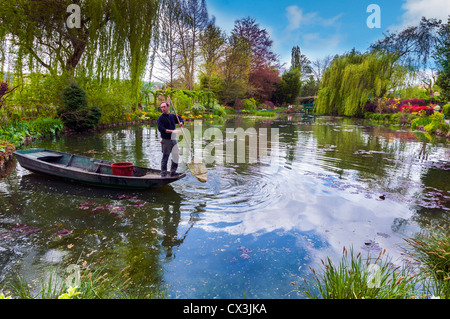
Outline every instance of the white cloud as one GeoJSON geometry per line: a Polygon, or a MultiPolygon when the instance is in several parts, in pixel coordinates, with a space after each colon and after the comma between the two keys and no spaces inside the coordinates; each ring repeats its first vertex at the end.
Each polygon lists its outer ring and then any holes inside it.
{"type": "Polygon", "coordinates": [[[448,16],[450,13],[450,4],[449,0],[405,0],[401,7],[405,11],[401,17],[401,24],[396,26],[391,26],[389,29],[393,31],[400,30],[406,27],[416,25],[420,22],[421,19],[424,15],[427,19],[434,18],[440,19],[444,22],[447,22],[448,16]]]}
{"type": "Polygon", "coordinates": [[[304,13],[302,9],[295,5],[293,5],[286,8],[286,16],[288,20],[289,24],[286,30],[294,30],[298,29],[302,25],[319,25],[329,27],[338,25],[338,21],[342,16],[342,14],[339,14],[333,17],[328,19],[320,17],[317,12],[304,13]]]}
{"type": "Polygon", "coordinates": [[[339,34],[334,34],[326,37],[322,37],[319,33],[308,33],[303,35],[303,40],[305,41],[305,45],[317,47],[319,47],[326,50],[333,49],[337,48],[340,43],[342,40],[342,36],[339,34]]]}
{"type": "Polygon", "coordinates": [[[317,15],[317,13],[316,12],[304,14],[302,9],[295,5],[293,5],[286,8],[288,22],[289,20],[288,30],[293,30],[297,29],[303,24],[308,24],[314,21],[314,19],[317,15]]]}

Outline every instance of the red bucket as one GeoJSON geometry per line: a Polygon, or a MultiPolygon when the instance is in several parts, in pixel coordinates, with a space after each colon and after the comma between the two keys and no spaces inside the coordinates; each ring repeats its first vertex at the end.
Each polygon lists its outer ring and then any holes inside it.
{"type": "Polygon", "coordinates": [[[111,164],[112,170],[113,175],[120,176],[132,176],[133,174],[133,163],[123,162],[117,162],[119,163],[115,163],[111,164]]]}

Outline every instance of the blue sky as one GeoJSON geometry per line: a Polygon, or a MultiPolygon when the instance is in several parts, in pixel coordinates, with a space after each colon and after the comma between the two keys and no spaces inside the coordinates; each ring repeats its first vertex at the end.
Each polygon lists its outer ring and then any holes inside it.
{"type": "Polygon", "coordinates": [[[216,16],[216,24],[225,30],[229,35],[236,20],[250,16],[263,28],[268,31],[273,42],[273,50],[279,57],[281,62],[286,63],[286,67],[290,67],[290,54],[293,46],[299,45],[303,53],[311,60],[319,59],[329,55],[341,54],[355,48],[360,51],[365,51],[371,43],[382,37],[389,30],[393,31],[401,29],[408,25],[417,25],[422,16],[437,18],[447,21],[447,17],[450,12],[450,0],[311,0],[307,1],[303,0],[206,0],[209,14],[216,16]],[[369,28],[366,21],[374,11],[366,12],[370,4],[378,5],[380,12],[380,28],[369,28]]]}

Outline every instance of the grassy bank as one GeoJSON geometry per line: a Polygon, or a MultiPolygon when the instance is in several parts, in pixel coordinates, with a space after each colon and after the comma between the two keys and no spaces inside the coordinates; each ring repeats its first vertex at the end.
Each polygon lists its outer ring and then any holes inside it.
{"type": "Polygon", "coordinates": [[[109,299],[165,299],[165,291],[155,286],[148,286],[140,284],[134,286],[131,282],[127,268],[122,269],[121,271],[114,275],[101,268],[93,270],[85,266],[78,266],[70,265],[66,270],[51,269],[43,274],[41,279],[31,282],[27,282],[22,276],[17,276],[8,283],[4,287],[0,287],[0,299],[109,299]]]}

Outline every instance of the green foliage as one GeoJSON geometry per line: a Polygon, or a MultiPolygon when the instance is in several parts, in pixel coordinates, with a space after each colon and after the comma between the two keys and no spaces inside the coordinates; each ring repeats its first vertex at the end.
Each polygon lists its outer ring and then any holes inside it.
{"type": "Polygon", "coordinates": [[[59,119],[45,118],[41,118],[31,121],[19,120],[21,121],[14,121],[3,124],[0,128],[0,140],[8,141],[12,144],[17,147],[23,144],[27,137],[36,138],[43,136],[51,136],[56,134],[63,130],[64,126],[63,122],[59,119]]]}
{"type": "Polygon", "coordinates": [[[443,113],[445,117],[445,119],[450,119],[450,102],[449,104],[445,104],[443,107],[443,113]]]}
{"type": "Polygon", "coordinates": [[[450,19],[449,17],[447,24],[442,26],[439,32],[439,38],[440,40],[437,46],[435,56],[438,69],[438,78],[436,83],[441,89],[441,95],[446,102],[450,100],[450,19]]]}
{"type": "Polygon", "coordinates": [[[300,93],[301,85],[300,79],[301,75],[299,70],[296,67],[283,74],[280,82],[276,85],[276,89],[274,93],[274,98],[275,102],[281,105],[286,104],[294,104],[296,99],[300,93]]]}
{"type": "Polygon", "coordinates": [[[204,110],[205,112],[205,107],[202,105],[198,103],[197,103],[193,105],[192,105],[191,109],[191,113],[194,115],[198,115],[203,114],[204,110]]]}
{"type": "Polygon", "coordinates": [[[376,98],[381,97],[387,92],[390,87],[395,87],[397,83],[403,79],[406,73],[404,68],[395,65],[395,57],[390,54],[385,54],[374,52],[362,54],[355,51],[349,52],[351,53],[336,57],[325,71],[320,84],[317,101],[317,112],[322,113],[334,113],[352,116],[362,113],[365,104],[369,98],[376,98]]]}
{"type": "Polygon", "coordinates": [[[398,267],[394,267],[389,259],[385,255],[385,250],[381,251],[376,259],[372,260],[369,255],[364,261],[360,253],[355,256],[352,249],[349,257],[347,251],[344,247],[344,253],[339,265],[335,265],[328,257],[326,261],[322,260],[323,268],[321,274],[316,274],[316,272],[312,267],[314,285],[310,286],[305,279],[305,286],[299,287],[299,291],[308,297],[314,299],[402,299],[414,295],[415,275],[407,274],[405,270],[399,271],[398,267]]]}
{"type": "Polygon", "coordinates": [[[62,91],[62,106],[58,108],[57,112],[66,127],[76,131],[83,131],[95,127],[100,121],[102,113],[101,109],[96,106],[88,106],[88,102],[85,91],[78,86],[74,81],[62,91]]]}
{"type": "Polygon", "coordinates": [[[219,106],[213,108],[213,115],[216,115],[220,117],[223,117],[227,115],[227,111],[226,111],[225,107],[219,106]]]}
{"type": "Polygon", "coordinates": [[[173,102],[179,114],[182,114],[191,107],[193,99],[192,97],[191,97],[182,90],[177,90],[173,96],[173,102]]]}
{"type": "Polygon", "coordinates": [[[414,130],[418,128],[419,127],[428,125],[432,122],[431,121],[430,117],[419,117],[415,119],[414,119],[411,124],[411,129],[414,130]]]}
{"type": "Polygon", "coordinates": [[[424,288],[426,289],[425,293],[432,294],[446,299],[450,298],[450,237],[448,229],[438,226],[438,229],[430,229],[417,235],[413,238],[404,240],[413,248],[409,251],[409,255],[422,263],[422,271],[425,275],[428,281],[424,288]]]}
{"type": "Polygon", "coordinates": [[[65,107],[65,111],[70,112],[75,112],[78,108],[82,108],[87,107],[88,102],[87,97],[85,91],[78,86],[74,81],[71,84],[63,89],[61,102],[65,107]]]}
{"type": "Polygon", "coordinates": [[[253,109],[257,108],[257,101],[253,98],[250,98],[242,100],[242,107],[245,109],[253,109]]]}
{"type": "Polygon", "coordinates": [[[443,114],[439,112],[435,112],[433,115],[429,116],[430,122],[429,124],[425,125],[424,129],[429,133],[433,133],[438,129],[442,131],[447,132],[448,130],[448,125],[446,125],[443,119],[444,115],[443,114]]]}
{"type": "Polygon", "coordinates": [[[29,120],[28,125],[31,132],[45,136],[50,136],[55,135],[62,131],[64,127],[64,123],[61,119],[45,118],[39,118],[31,122],[29,120]]]}
{"type": "Polygon", "coordinates": [[[86,80],[83,86],[86,88],[88,99],[92,105],[96,105],[102,109],[102,115],[100,120],[103,124],[125,120],[128,113],[132,112],[133,101],[130,94],[130,81],[111,81],[104,83],[99,83],[98,81],[90,80],[86,80]]]}
{"type": "Polygon", "coordinates": [[[126,268],[116,274],[111,274],[102,268],[94,269],[87,268],[85,269],[80,269],[80,279],[79,286],[71,287],[68,281],[67,272],[56,269],[51,269],[44,274],[42,279],[36,280],[32,283],[27,282],[22,276],[18,275],[9,285],[14,297],[21,299],[132,299],[137,298],[141,299],[156,298],[164,298],[164,293],[161,289],[153,287],[134,287],[130,282],[126,268]]]}

